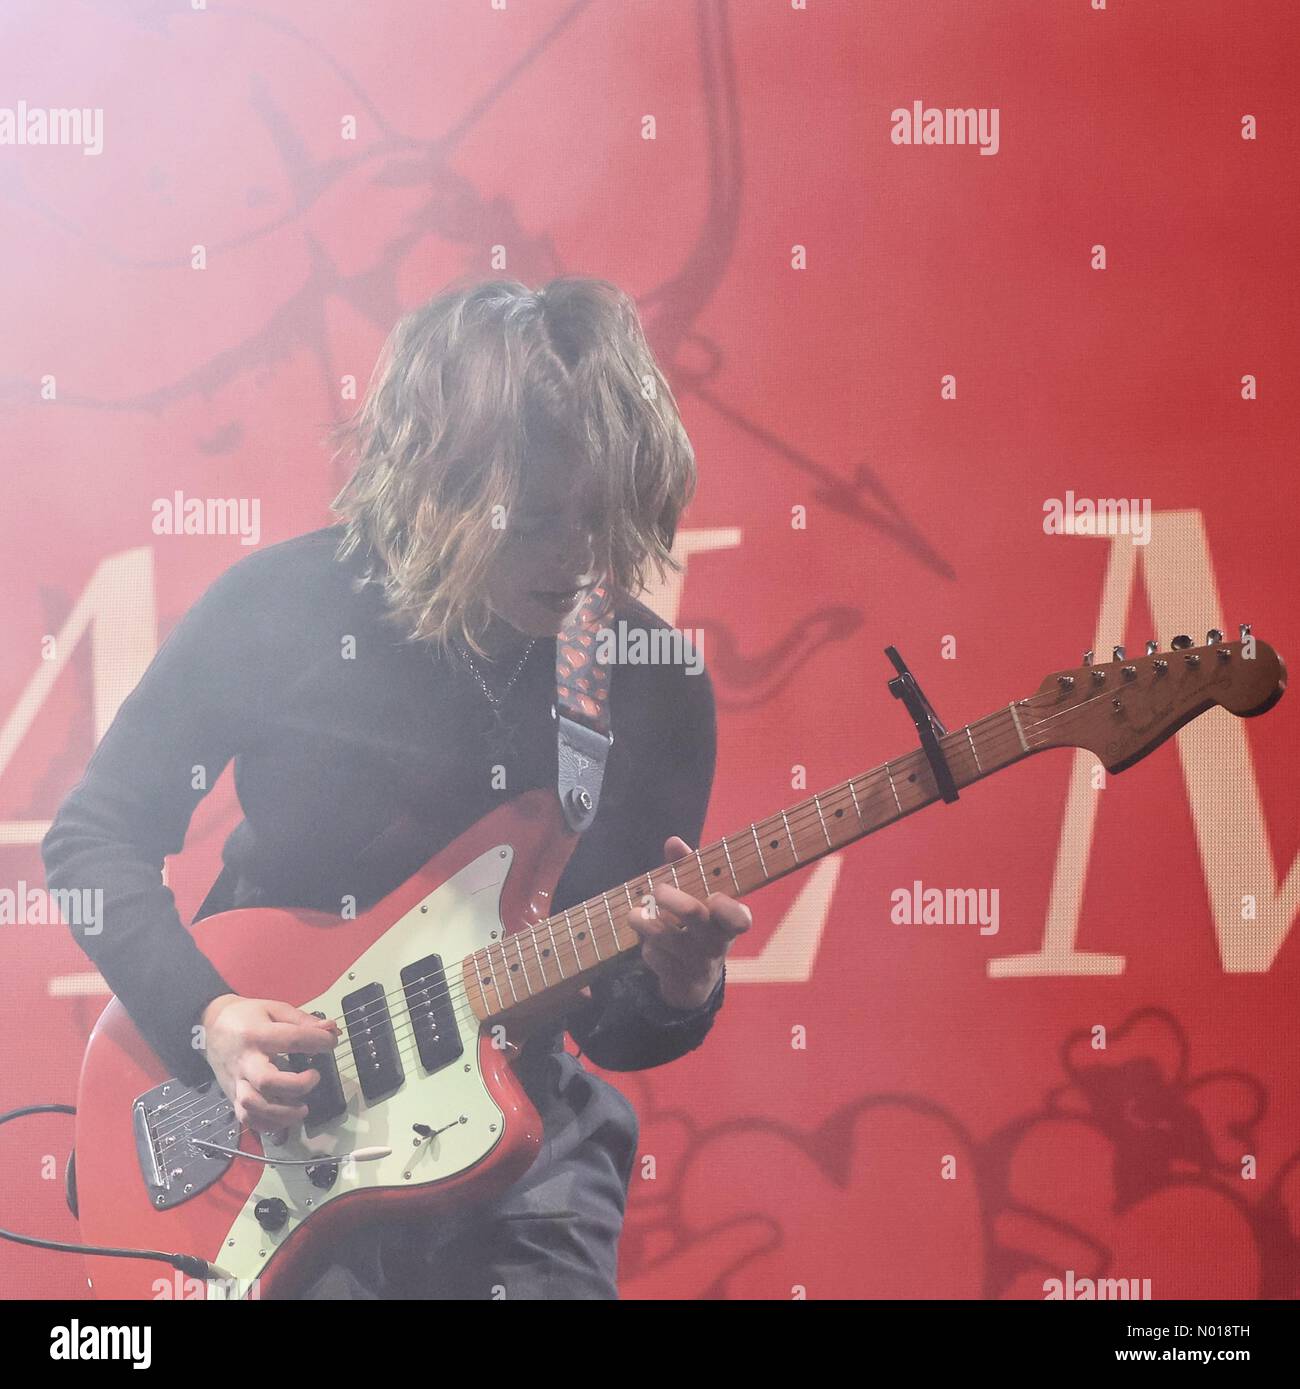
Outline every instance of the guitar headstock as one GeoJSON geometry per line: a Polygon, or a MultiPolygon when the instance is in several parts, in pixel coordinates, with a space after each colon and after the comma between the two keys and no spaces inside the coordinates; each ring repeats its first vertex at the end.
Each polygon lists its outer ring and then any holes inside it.
{"type": "Polygon", "coordinates": [[[1093,752],[1110,772],[1120,771],[1138,761],[1186,723],[1216,705],[1244,718],[1266,713],[1280,699],[1286,684],[1285,667],[1276,652],[1242,625],[1240,640],[1226,643],[1218,631],[1208,632],[1205,645],[1193,647],[1191,637],[1175,636],[1170,650],[1162,652],[1150,641],[1144,654],[1130,658],[1117,646],[1109,663],[1094,663],[1089,651],[1082,666],[1049,674],[1034,696],[1018,705],[1034,747],[1084,747],[1093,752]]]}

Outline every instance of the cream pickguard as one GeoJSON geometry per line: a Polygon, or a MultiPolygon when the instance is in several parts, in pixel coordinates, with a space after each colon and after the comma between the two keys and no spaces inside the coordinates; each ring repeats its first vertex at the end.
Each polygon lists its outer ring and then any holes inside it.
{"type": "Polygon", "coordinates": [[[408,1037],[401,1049],[406,1080],[390,1097],[378,1103],[365,1103],[345,1041],[337,1048],[339,1077],[349,1108],[317,1135],[295,1130],[282,1147],[261,1141],[266,1156],[294,1161],[313,1158],[339,1161],[338,1178],[328,1191],[314,1186],[303,1166],[268,1166],[218,1248],[203,1253],[224,1275],[242,1285],[256,1278],[276,1250],[314,1211],[350,1192],[412,1187],[444,1180],[477,1164],[501,1139],[505,1120],[482,1075],[478,1057],[478,1020],[470,1013],[456,969],[462,959],[501,939],[500,896],[514,857],[509,845],[502,844],[482,853],[393,924],[329,989],[299,1006],[335,1019],[344,1014],[343,998],[363,984],[378,983],[393,1002],[393,1023],[399,1035],[408,1037]],[[401,970],[413,961],[435,952],[443,958],[464,1050],[459,1060],[432,1075],[425,1071],[403,1025],[401,970]],[[275,1232],[264,1230],[253,1214],[258,1201],[276,1197],[288,1206],[288,1220],[275,1232]],[[391,1155],[371,1161],[347,1161],[349,1151],[390,1147],[391,1155]],[[415,1134],[416,1123],[438,1132],[430,1139],[415,1134]]]}

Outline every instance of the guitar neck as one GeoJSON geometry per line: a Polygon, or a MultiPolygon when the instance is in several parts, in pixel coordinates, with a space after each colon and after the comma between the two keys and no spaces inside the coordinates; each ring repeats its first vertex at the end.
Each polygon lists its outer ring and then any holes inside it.
{"type": "MultiPolygon", "coordinates": [[[[637,950],[641,939],[630,923],[659,885],[673,886],[702,901],[715,891],[739,898],[942,799],[926,754],[920,748],[810,797],[699,850],[515,932],[465,961],[464,978],[472,1009],[482,1021],[528,1007],[529,1013],[548,1000],[570,1006],[574,988],[637,950]]],[[[1021,701],[938,739],[957,788],[964,788],[1034,752],[1019,710],[1021,701]]]]}

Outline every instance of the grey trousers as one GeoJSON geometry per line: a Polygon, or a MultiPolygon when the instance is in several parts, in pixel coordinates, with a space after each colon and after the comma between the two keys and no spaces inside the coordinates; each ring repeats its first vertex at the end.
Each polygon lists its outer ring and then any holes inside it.
{"type": "Polygon", "coordinates": [[[639,1133],[635,1111],[619,1090],[586,1071],[573,1055],[560,1051],[521,1056],[515,1069],[544,1122],[543,1144],[532,1166],[510,1189],[485,1203],[398,1225],[383,1222],[359,1229],[333,1252],[333,1261],[300,1296],[309,1299],[617,1299],[617,1253],[639,1133]]]}

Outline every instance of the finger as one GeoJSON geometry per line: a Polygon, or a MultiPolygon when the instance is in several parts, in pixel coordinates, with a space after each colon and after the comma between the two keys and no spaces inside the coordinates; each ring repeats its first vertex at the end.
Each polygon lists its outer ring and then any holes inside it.
{"type": "Polygon", "coordinates": [[[691,923],[701,924],[708,919],[709,909],[705,902],[680,889],[664,884],[656,886],[652,901],[658,915],[667,917],[671,925],[681,926],[691,923]]]}
{"type": "MultiPolygon", "coordinates": [[[[663,915],[658,899],[658,889],[654,893],[642,892],[639,899],[630,908],[625,921],[634,928],[643,939],[649,935],[656,934],[666,927],[661,919],[663,915]]],[[[675,921],[671,919],[666,923],[670,928],[675,926],[675,921]]]]}
{"type": "Polygon", "coordinates": [[[629,914],[628,922],[641,938],[643,950],[650,942],[658,942],[682,957],[693,957],[711,952],[721,953],[722,946],[717,943],[731,938],[710,934],[707,925],[707,912],[700,903],[689,909],[691,916],[689,923],[681,919],[675,911],[666,908],[660,903],[653,901],[648,905],[629,914]]]}
{"type": "Polygon", "coordinates": [[[244,1072],[246,1077],[264,1097],[274,1102],[291,1105],[301,1101],[320,1081],[320,1072],[314,1069],[301,1072],[282,1070],[270,1061],[250,1062],[245,1065],[244,1072]]]}
{"type": "Polygon", "coordinates": [[[680,913],[665,902],[656,902],[654,914],[641,924],[643,950],[653,944],[686,963],[725,955],[732,938],[727,932],[714,928],[704,904],[689,898],[690,904],[680,913]]]}
{"type": "Polygon", "coordinates": [[[337,1036],[340,1031],[338,1021],[328,1018],[319,1018],[314,1014],[277,1000],[271,1000],[266,1003],[266,1014],[275,1022],[316,1029],[323,1029],[337,1036]]]}
{"type": "Polygon", "coordinates": [[[710,924],[725,932],[731,940],[751,928],[753,920],[752,912],[747,905],[729,896],[722,894],[712,894],[705,900],[710,924]]]}
{"type": "Polygon", "coordinates": [[[247,1079],[242,1079],[237,1083],[235,1101],[236,1115],[240,1122],[261,1132],[281,1130],[306,1118],[308,1110],[306,1105],[293,1107],[276,1104],[270,1101],[247,1079]]]}
{"type": "Polygon", "coordinates": [[[278,1000],[265,1000],[265,1010],[267,1015],[275,1021],[317,1028],[337,1029],[337,1023],[331,1019],[318,1017],[314,1014],[278,1000]]]}
{"type": "Polygon", "coordinates": [[[681,933],[700,942],[714,954],[725,953],[734,939],[752,925],[752,914],[747,906],[724,894],[711,894],[702,902],[688,894],[666,886],[656,889],[655,902],[670,924],[678,927],[681,933]]]}
{"type": "Polygon", "coordinates": [[[627,923],[638,935],[643,943],[667,933],[678,933],[676,925],[664,920],[659,911],[639,907],[627,917],[627,923]]]}
{"type": "Polygon", "coordinates": [[[666,862],[682,858],[693,854],[694,850],[685,840],[678,836],[670,836],[664,843],[664,857],[666,862]]]}
{"type": "Polygon", "coordinates": [[[317,1021],[311,1026],[280,1022],[272,1022],[250,1029],[248,1038],[267,1053],[302,1054],[316,1054],[330,1051],[338,1045],[339,1033],[325,1030],[323,1024],[317,1021]]]}

